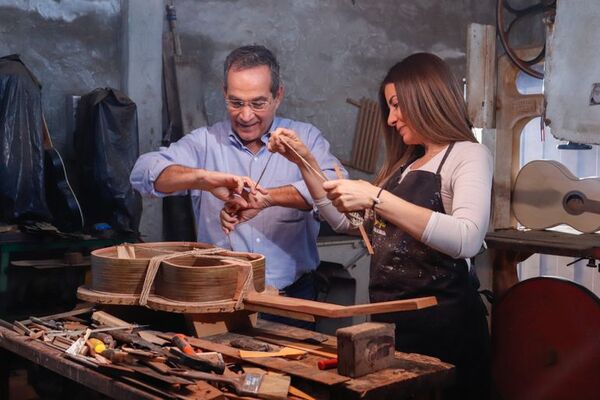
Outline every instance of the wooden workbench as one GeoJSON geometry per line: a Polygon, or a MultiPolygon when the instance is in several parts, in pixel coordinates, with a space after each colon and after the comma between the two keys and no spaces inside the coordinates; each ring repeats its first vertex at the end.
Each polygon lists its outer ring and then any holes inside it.
{"type": "Polygon", "coordinates": [[[600,234],[585,234],[577,235],[553,231],[539,231],[531,230],[525,231],[513,229],[506,229],[487,233],[485,240],[488,247],[491,251],[494,275],[493,280],[493,289],[497,297],[501,297],[507,290],[518,282],[517,265],[532,255],[537,253],[580,258],[588,258],[600,260],[600,234]]]}
{"type": "MultiPolygon", "coordinates": [[[[319,379],[327,384],[305,380],[297,376],[293,376],[293,384],[298,387],[308,389],[319,399],[433,399],[442,388],[452,381],[454,372],[453,367],[434,358],[413,354],[397,353],[395,367],[355,379],[338,376],[335,370],[321,371],[316,368],[316,361],[320,358],[309,354],[305,359],[289,362],[285,360],[273,358],[258,358],[258,366],[266,367],[287,364],[286,368],[300,369],[310,374],[319,375],[319,379]]],[[[30,340],[0,325],[0,352],[11,352],[85,386],[115,399],[160,399],[156,395],[100,373],[86,367],[63,358],[60,351],[51,348],[38,341],[30,340]]],[[[257,327],[243,334],[250,337],[265,336],[286,340],[305,337],[311,332],[275,323],[259,321],[257,327]]],[[[221,346],[232,338],[242,334],[226,333],[205,338],[216,346],[221,346]]],[[[320,345],[322,349],[335,352],[336,342],[335,337],[328,337],[325,345],[320,345]]],[[[1,391],[3,387],[7,390],[6,381],[0,381],[0,398],[6,394],[1,391]]],[[[0,373],[0,378],[7,379],[8,372],[0,373]]],[[[9,368],[3,362],[1,368],[9,368]]]]}

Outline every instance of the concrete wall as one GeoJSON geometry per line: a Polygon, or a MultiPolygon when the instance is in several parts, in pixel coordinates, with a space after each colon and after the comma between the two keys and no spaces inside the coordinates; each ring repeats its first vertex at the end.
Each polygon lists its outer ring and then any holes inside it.
{"type": "Polygon", "coordinates": [[[66,144],[71,143],[71,132],[67,132],[66,97],[73,94],[82,95],[98,87],[109,86],[119,88],[121,80],[121,55],[120,51],[121,31],[121,4],[119,0],[91,0],[87,1],[67,0],[59,2],[46,0],[30,0],[26,1],[0,0],[0,56],[17,53],[42,83],[42,94],[44,111],[55,147],[68,157],[73,150],[66,144]]]}
{"type": "MultiPolygon", "coordinates": [[[[280,109],[280,115],[310,122],[317,126],[331,142],[333,151],[341,159],[350,159],[357,109],[346,103],[346,98],[376,97],[379,84],[389,67],[404,57],[416,51],[434,52],[450,62],[458,76],[463,78],[465,69],[467,23],[474,22],[492,24],[495,17],[495,0],[418,1],[408,0],[301,0],[209,1],[177,0],[178,28],[181,36],[183,53],[195,59],[202,74],[203,85],[197,89],[203,98],[208,122],[212,123],[226,116],[222,96],[222,64],[228,52],[242,44],[264,44],[275,52],[281,63],[283,81],[286,87],[286,97],[280,109]]],[[[365,175],[352,171],[354,177],[365,177],[365,175]]]]}
{"type": "MultiPolygon", "coordinates": [[[[346,98],[376,97],[379,83],[390,66],[415,51],[431,51],[447,59],[459,77],[464,77],[467,23],[474,22],[490,24],[494,22],[495,0],[291,0],[175,0],[183,52],[191,61],[190,68],[196,71],[196,79],[189,82],[183,101],[196,107],[203,115],[196,119],[214,123],[226,115],[222,94],[222,65],[226,54],[239,45],[257,43],[271,48],[280,59],[286,92],[280,115],[309,122],[320,128],[331,143],[333,152],[341,159],[350,159],[357,109],[346,103],[346,98]]],[[[140,150],[147,151],[157,148],[161,129],[155,117],[161,103],[155,90],[148,96],[148,71],[156,71],[161,59],[146,53],[161,50],[147,42],[157,37],[143,33],[163,29],[164,19],[157,18],[162,0],[95,0],[32,0],[26,1],[0,0],[0,55],[20,53],[26,63],[43,83],[44,108],[55,145],[68,158],[72,152],[70,133],[67,128],[66,95],[87,93],[97,87],[136,88],[130,95],[138,105],[140,116],[140,150]],[[137,69],[142,59],[145,69],[137,69]],[[141,18],[129,12],[144,14],[141,18]]],[[[147,202],[141,228],[150,240],[160,240],[160,204],[147,202]]],[[[351,171],[353,177],[370,178],[362,173],[351,171]]]]}

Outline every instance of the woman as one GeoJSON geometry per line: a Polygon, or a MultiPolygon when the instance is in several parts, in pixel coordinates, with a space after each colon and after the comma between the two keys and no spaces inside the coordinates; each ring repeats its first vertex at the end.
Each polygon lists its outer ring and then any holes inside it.
{"type": "Polygon", "coordinates": [[[380,98],[382,114],[388,126],[385,133],[386,155],[384,164],[373,184],[359,180],[322,181],[317,163],[291,130],[280,129],[272,133],[269,145],[270,150],[279,152],[298,165],[322,216],[338,231],[348,232],[355,229],[343,213],[370,209],[371,238],[375,252],[371,264],[370,297],[372,303],[425,296],[437,296],[438,306],[413,312],[373,315],[373,321],[396,323],[396,344],[398,350],[436,356],[457,366],[457,384],[450,389],[446,397],[484,399],[489,395],[489,353],[487,324],[483,304],[471,280],[466,259],[474,256],[481,247],[489,223],[493,164],[489,150],[477,142],[471,130],[460,86],[443,60],[433,54],[419,53],[408,57],[391,68],[381,85],[380,98]]]}

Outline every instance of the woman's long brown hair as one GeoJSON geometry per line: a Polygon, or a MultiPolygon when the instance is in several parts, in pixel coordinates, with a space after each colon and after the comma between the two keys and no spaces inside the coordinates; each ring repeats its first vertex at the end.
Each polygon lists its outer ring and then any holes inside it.
{"type": "Polygon", "coordinates": [[[388,72],[381,85],[379,96],[381,112],[385,128],[384,134],[386,149],[385,162],[374,182],[378,186],[384,185],[387,181],[407,160],[415,155],[420,146],[406,145],[399,134],[394,128],[387,125],[387,118],[389,114],[389,107],[384,94],[384,87],[392,82],[395,86],[400,110],[407,125],[415,132],[434,143],[443,144],[458,141],[477,141],[471,129],[472,125],[469,120],[461,88],[446,62],[437,56],[429,53],[416,53],[395,64],[388,72]]]}

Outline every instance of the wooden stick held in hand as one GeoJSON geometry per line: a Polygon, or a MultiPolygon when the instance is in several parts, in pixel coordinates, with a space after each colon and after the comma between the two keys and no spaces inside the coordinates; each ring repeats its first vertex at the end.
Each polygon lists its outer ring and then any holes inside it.
{"type": "MultiPolygon", "coordinates": [[[[359,231],[367,249],[370,255],[374,255],[374,251],[372,247],[372,245],[367,234],[363,224],[360,224],[358,227],[359,231]]],[[[343,175],[337,163],[334,167],[338,179],[344,179],[343,175]]]]}

